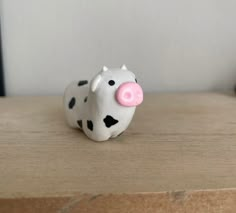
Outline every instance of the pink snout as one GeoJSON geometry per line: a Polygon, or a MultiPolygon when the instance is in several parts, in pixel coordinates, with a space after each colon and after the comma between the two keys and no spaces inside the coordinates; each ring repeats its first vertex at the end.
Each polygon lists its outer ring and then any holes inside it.
{"type": "Polygon", "coordinates": [[[143,91],[139,84],[131,82],[126,82],[128,83],[122,83],[124,84],[120,85],[116,92],[116,99],[120,105],[129,107],[136,106],[142,103],[143,99],[143,91]]]}

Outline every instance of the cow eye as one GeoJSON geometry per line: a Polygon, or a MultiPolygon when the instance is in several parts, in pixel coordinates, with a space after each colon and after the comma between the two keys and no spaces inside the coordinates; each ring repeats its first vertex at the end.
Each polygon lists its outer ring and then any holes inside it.
{"type": "Polygon", "coordinates": [[[111,80],[107,83],[111,86],[115,85],[115,81],[113,80],[111,80]]]}

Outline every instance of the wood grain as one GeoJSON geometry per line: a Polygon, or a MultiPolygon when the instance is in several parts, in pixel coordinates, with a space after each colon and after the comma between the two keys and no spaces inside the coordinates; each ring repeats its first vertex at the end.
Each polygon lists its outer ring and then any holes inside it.
{"type": "Polygon", "coordinates": [[[107,193],[124,193],[155,192],[181,190],[236,188],[236,98],[232,96],[218,93],[187,93],[183,94],[146,94],[144,102],[138,109],[128,130],[120,137],[106,142],[98,143],[89,140],[79,131],[70,128],[66,125],[62,109],[62,97],[13,97],[0,99],[0,198],[37,197],[69,197],[77,193],[88,193],[92,194],[107,193]]]}
{"type": "Polygon", "coordinates": [[[42,197],[38,198],[27,198],[5,199],[0,199],[0,213],[43,213],[47,212],[52,213],[104,213],[200,213],[235,213],[236,209],[236,190],[216,190],[208,191],[179,191],[171,192],[149,193],[116,194],[99,194],[95,195],[87,194],[78,194],[74,196],[65,198],[66,197],[58,197],[46,198],[42,197]]]}

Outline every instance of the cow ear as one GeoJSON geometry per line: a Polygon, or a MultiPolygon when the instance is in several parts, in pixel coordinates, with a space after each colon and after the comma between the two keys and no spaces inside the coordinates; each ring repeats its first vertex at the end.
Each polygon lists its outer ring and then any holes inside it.
{"type": "Polygon", "coordinates": [[[98,86],[101,81],[102,78],[100,74],[96,76],[95,76],[93,80],[91,82],[91,91],[94,92],[95,92],[98,86]]]}
{"type": "Polygon", "coordinates": [[[121,67],[122,70],[128,70],[125,64],[124,63],[121,67]]]}
{"type": "Polygon", "coordinates": [[[108,69],[105,65],[104,67],[103,65],[102,72],[104,72],[108,71],[108,69]]]}

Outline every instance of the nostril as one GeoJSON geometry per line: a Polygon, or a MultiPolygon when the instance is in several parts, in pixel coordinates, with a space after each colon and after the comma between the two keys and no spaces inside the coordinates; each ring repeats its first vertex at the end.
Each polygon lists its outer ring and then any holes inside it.
{"type": "Polygon", "coordinates": [[[131,99],[132,96],[130,92],[126,92],[124,95],[124,98],[127,99],[131,99]]]}

